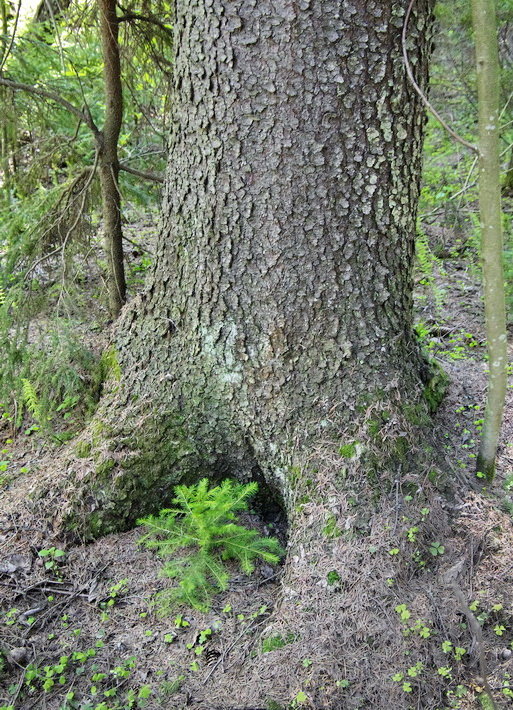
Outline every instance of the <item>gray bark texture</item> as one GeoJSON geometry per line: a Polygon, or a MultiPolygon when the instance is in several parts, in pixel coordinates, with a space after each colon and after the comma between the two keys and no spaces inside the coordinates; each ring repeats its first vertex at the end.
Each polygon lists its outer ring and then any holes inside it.
{"type": "MultiPolygon", "coordinates": [[[[404,76],[399,43],[405,3],[275,2],[201,2],[178,3],[176,13],[176,108],[162,230],[154,279],[141,307],[128,312],[118,345],[125,368],[139,370],[135,389],[143,393],[157,381],[164,382],[188,414],[221,432],[242,431],[255,451],[267,457],[275,437],[304,423],[324,420],[341,402],[354,404],[363,393],[397,384],[411,389],[418,385],[421,364],[412,332],[411,278],[423,115],[417,98],[404,76]]],[[[426,75],[425,2],[417,20],[417,34],[411,42],[421,84],[426,75]]]]}

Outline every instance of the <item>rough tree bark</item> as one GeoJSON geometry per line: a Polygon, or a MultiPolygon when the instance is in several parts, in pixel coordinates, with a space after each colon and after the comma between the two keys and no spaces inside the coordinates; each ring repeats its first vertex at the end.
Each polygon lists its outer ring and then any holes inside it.
{"type": "MultiPolygon", "coordinates": [[[[67,505],[59,504],[59,520],[89,536],[131,524],[140,513],[163,506],[174,483],[202,475],[257,477],[281,498],[289,521],[289,548],[279,620],[289,628],[305,626],[301,651],[319,643],[319,626],[333,634],[333,613],[358,637],[367,638],[363,625],[377,609],[370,590],[385,587],[368,553],[371,533],[381,546],[389,544],[390,526],[372,523],[372,515],[407,468],[414,427],[425,422],[436,397],[433,371],[422,357],[412,327],[412,265],[424,117],[419,98],[408,82],[401,58],[401,32],[407,0],[181,0],[176,4],[175,119],[156,264],[145,293],[123,309],[114,350],[123,375],[119,383],[113,375],[95,420],[79,442],[66,470],[67,505]],[[329,598],[327,609],[311,601],[334,568],[341,580],[366,573],[364,609],[348,606],[350,617],[329,598]],[[362,534],[362,547],[343,551],[340,536],[320,534],[330,520],[337,529],[362,534]]],[[[418,84],[426,86],[432,0],[419,0],[410,22],[409,52],[418,84]]],[[[384,707],[372,674],[362,674],[355,707],[384,707]]],[[[374,635],[386,648],[390,625],[386,619],[375,617],[374,635]]],[[[55,480],[44,504],[55,501],[55,480]]],[[[394,707],[409,704],[403,692],[394,707]]],[[[354,707],[337,698],[332,707],[354,707]]]]}

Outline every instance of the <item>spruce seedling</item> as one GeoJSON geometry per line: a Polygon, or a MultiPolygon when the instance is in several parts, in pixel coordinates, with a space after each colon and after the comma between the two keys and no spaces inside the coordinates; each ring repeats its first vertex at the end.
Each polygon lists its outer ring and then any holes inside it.
{"type": "Polygon", "coordinates": [[[248,508],[248,499],[257,492],[258,483],[240,484],[227,479],[219,485],[209,489],[209,481],[205,477],[197,485],[176,487],[173,502],[177,507],[163,510],[157,515],[142,519],[138,523],[147,526],[148,531],[139,541],[147,547],[155,550],[165,560],[162,575],[178,580],[178,587],[159,593],[156,604],[160,614],[165,615],[178,606],[185,605],[204,611],[209,609],[213,593],[227,589],[229,577],[224,562],[230,559],[236,560],[247,575],[254,571],[254,561],[258,558],[275,565],[284,552],[275,538],[261,537],[258,532],[233,523],[237,513],[248,508]],[[181,557],[175,553],[186,550],[181,557]]]}

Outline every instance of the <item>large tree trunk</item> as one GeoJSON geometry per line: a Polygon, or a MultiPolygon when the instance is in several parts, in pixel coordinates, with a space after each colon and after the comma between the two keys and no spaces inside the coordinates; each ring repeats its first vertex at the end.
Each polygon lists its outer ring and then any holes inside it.
{"type": "MultiPolygon", "coordinates": [[[[391,579],[396,573],[386,550],[393,546],[387,491],[397,492],[397,477],[409,471],[408,453],[416,426],[425,422],[433,397],[430,368],[422,358],[412,329],[412,263],[424,117],[420,101],[406,78],[401,56],[401,32],[407,0],[180,0],[176,5],[175,122],[156,263],[147,291],[123,311],[117,331],[116,354],[124,376],[119,384],[113,377],[98,414],[77,448],[83,463],[69,462],[66,482],[68,505],[59,507],[60,518],[90,536],[132,523],[138,514],[164,505],[174,483],[206,473],[215,476],[257,477],[282,499],[289,521],[289,549],[278,625],[290,630],[306,624],[301,654],[314,653],[319,625],[333,638],[331,612],[361,640],[372,611],[376,644],[390,644],[390,622],[376,615],[375,592],[386,587],[369,554],[369,542],[384,548],[391,579]],[[367,593],[345,605],[325,593],[326,605],[311,602],[333,569],[342,584],[351,584],[351,575],[367,574],[367,593]]],[[[409,54],[419,85],[426,86],[431,0],[419,0],[410,22],[409,54]]],[[[353,704],[334,698],[333,707],[383,707],[379,686],[363,665],[351,681],[358,690],[353,704]]],[[[407,707],[411,699],[391,689],[395,707],[407,707]]],[[[332,646],[333,678],[342,673],[332,646]]],[[[248,699],[259,696],[254,684],[248,683],[248,699]]],[[[263,661],[272,677],[274,658],[263,661]]],[[[291,699],[286,687],[276,694],[291,699]]]]}
{"type": "MultiPolygon", "coordinates": [[[[121,383],[113,382],[79,452],[97,461],[93,469],[71,493],[84,509],[86,522],[96,533],[132,522],[143,509],[158,506],[173,483],[207,469],[214,475],[260,476],[287,501],[294,498],[297,476],[291,475],[292,450],[306,449],[321,437],[344,444],[362,437],[370,419],[373,437],[386,428],[386,441],[401,432],[396,416],[419,422],[432,403],[423,398],[432,372],[422,357],[412,329],[412,265],[424,117],[419,98],[407,80],[401,57],[401,33],[406,0],[346,3],[339,0],[211,0],[183,0],[176,5],[175,121],[156,263],[146,292],[125,308],[117,328],[115,354],[124,374],[121,383]]],[[[431,0],[422,0],[410,22],[410,57],[419,85],[426,86],[431,0]]],[[[401,453],[405,443],[400,435],[389,453],[401,453]]]]}
{"type": "MultiPolygon", "coordinates": [[[[335,0],[319,2],[190,2],[176,4],[176,109],[162,230],[153,280],[142,301],[128,311],[119,330],[118,351],[129,380],[131,396],[147,400],[149,392],[184,422],[192,439],[208,459],[215,459],[221,468],[249,471],[256,463],[286,496],[289,487],[283,466],[291,441],[315,438],[320,431],[338,432],[380,401],[386,409],[394,395],[415,403],[424,386],[425,370],[412,330],[412,266],[423,118],[418,98],[407,81],[401,59],[400,40],[405,2],[346,3],[335,0]]],[[[419,82],[424,86],[427,69],[428,2],[421,2],[412,26],[411,48],[419,82]]]]}

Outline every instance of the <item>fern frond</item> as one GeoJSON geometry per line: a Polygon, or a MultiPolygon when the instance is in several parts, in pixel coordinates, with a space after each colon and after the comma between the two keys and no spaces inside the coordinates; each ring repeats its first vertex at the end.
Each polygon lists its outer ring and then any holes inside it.
{"type": "Polygon", "coordinates": [[[28,379],[21,378],[23,402],[36,421],[40,422],[43,419],[41,409],[40,401],[34,386],[28,379]]]}

